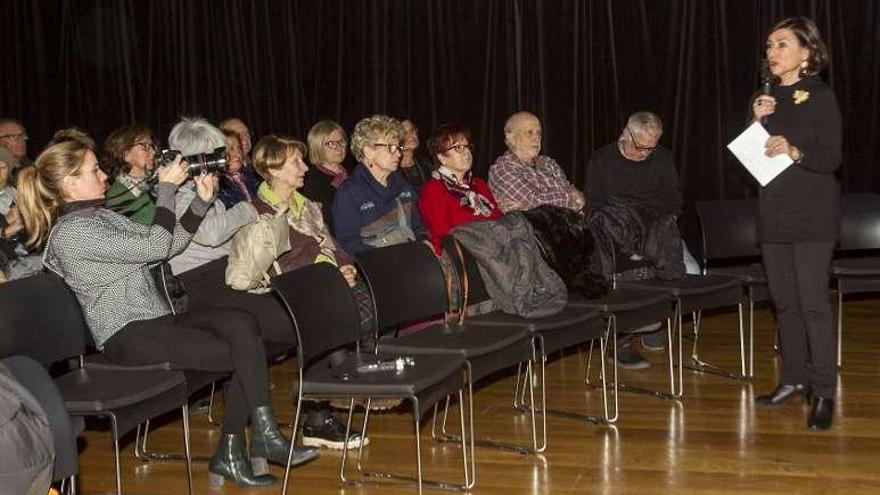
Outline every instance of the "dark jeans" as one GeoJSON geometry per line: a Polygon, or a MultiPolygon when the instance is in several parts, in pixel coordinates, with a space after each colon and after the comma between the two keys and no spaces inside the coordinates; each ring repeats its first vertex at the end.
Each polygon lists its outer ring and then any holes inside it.
{"type": "Polygon", "coordinates": [[[227,433],[244,431],[249,415],[254,408],[269,404],[267,360],[256,319],[249,313],[233,309],[214,309],[210,311],[193,311],[177,315],[167,315],[156,319],[137,321],[126,325],[105,343],[104,352],[111,361],[125,365],[142,365],[168,361],[183,369],[226,372],[232,373],[226,393],[226,403],[222,430],[227,433]]]}
{"type": "Polygon", "coordinates": [[[829,398],[833,397],[836,383],[834,355],[836,347],[828,285],[829,279],[829,267],[835,242],[831,241],[816,242],[782,243],[765,243],[761,245],[764,264],[771,296],[776,309],[777,323],[783,358],[783,370],[781,383],[812,385],[814,396],[829,398]]]}

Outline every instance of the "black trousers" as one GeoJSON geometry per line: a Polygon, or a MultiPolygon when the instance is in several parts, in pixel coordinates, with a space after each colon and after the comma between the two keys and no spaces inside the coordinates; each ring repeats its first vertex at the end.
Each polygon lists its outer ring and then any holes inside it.
{"type": "Polygon", "coordinates": [[[232,373],[226,393],[223,429],[226,433],[240,432],[245,429],[251,411],[256,407],[269,405],[267,358],[260,336],[258,323],[250,313],[233,309],[214,309],[210,311],[193,311],[177,315],[168,315],[155,319],[132,322],[121,329],[104,344],[104,352],[111,361],[125,365],[142,365],[168,361],[183,369],[226,372],[232,373]]]}
{"type": "Polygon", "coordinates": [[[829,281],[829,268],[835,243],[830,241],[791,243],[765,243],[761,245],[764,264],[771,296],[776,309],[777,323],[782,350],[783,368],[781,383],[811,385],[815,396],[833,398],[836,384],[835,353],[836,347],[828,285],[829,281]]]}
{"type": "Polygon", "coordinates": [[[214,308],[233,308],[242,310],[252,314],[258,320],[260,333],[264,341],[290,345],[296,345],[296,336],[292,326],[292,322],[285,308],[277,295],[272,292],[264,294],[254,294],[229,288],[225,282],[226,256],[178,275],[178,279],[183,283],[187,291],[190,310],[214,310],[214,308]]]}

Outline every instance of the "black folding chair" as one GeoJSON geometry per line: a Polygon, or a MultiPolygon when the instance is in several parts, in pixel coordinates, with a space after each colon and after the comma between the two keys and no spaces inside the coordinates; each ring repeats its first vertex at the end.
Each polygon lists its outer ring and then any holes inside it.
{"type": "Polygon", "coordinates": [[[841,236],[836,258],[832,261],[830,272],[837,294],[837,319],[838,347],[837,361],[838,367],[842,367],[842,357],[844,294],[880,292],[880,256],[876,253],[880,252],[880,194],[870,193],[841,195],[841,236]]]}
{"type": "Polygon", "coordinates": [[[702,263],[704,275],[722,275],[737,278],[743,285],[748,304],[748,345],[749,349],[748,366],[748,377],[754,376],[754,304],[770,300],[766,277],[761,259],[761,253],[757,238],[757,199],[737,199],[733,200],[701,201],[694,204],[701,227],[702,243],[702,263]]]}
{"type": "Polygon", "coordinates": [[[95,416],[109,419],[115,455],[116,481],[117,494],[122,494],[121,469],[119,454],[119,440],[121,436],[135,428],[138,424],[177,408],[182,411],[188,490],[192,494],[192,477],[190,457],[190,435],[185,378],[182,372],[176,371],[117,366],[83,367],[83,356],[86,351],[86,328],[78,302],[60,278],[48,273],[0,285],[0,356],[17,354],[29,356],[47,367],[56,362],[76,359],[79,366],[53,379],[64,399],[65,407],[72,416],[95,416]]]}
{"type": "MultiPolygon", "coordinates": [[[[677,280],[665,280],[655,279],[618,282],[622,287],[663,294],[673,299],[675,306],[676,324],[679,335],[679,347],[683,332],[683,313],[691,313],[693,320],[693,343],[690,368],[696,371],[712,373],[738,380],[747,380],[745,358],[743,319],[743,290],[741,281],[734,277],[719,275],[689,275],[677,280]],[[700,319],[703,310],[725,307],[734,304],[738,307],[741,372],[739,374],[725,370],[702,360],[699,355],[700,319]]],[[[679,372],[679,385],[678,396],[682,393],[681,373],[679,372]]],[[[681,369],[681,349],[679,348],[679,371],[681,369]]]]}
{"type": "MultiPolygon", "coordinates": [[[[545,372],[547,356],[567,348],[591,342],[595,339],[608,340],[608,329],[597,309],[575,305],[568,305],[560,313],[540,318],[526,318],[496,310],[467,317],[467,322],[474,326],[525,326],[532,337],[533,360],[538,363],[541,403],[545,413],[542,417],[542,442],[537,451],[544,451],[547,446],[546,414],[581,420],[608,425],[607,393],[603,394],[603,403],[605,407],[605,418],[550,409],[546,407],[546,397],[545,372]]],[[[476,260],[469,251],[451,236],[446,236],[442,242],[443,248],[451,262],[462,290],[462,299],[457,306],[483,305],[491,300],[479,270],[476,260]]],[[[527,411],[531,406],[525,402],[526,380],[522,380],[523,375],[521,367],[518,371],[513,404],[514,408],[527,411]]]]}
{"type": "MultiPolygon", "coordinates": [[[[346,484],[360,484],[376,478],[415,482],[421,494],[423,484],[445,489],[466,490],[473,486],[472,461],[468,461],[468,448],[464,433],[461,440],[464,481],[461,485],[423,479],[420,443],[420,419],[433,404],[451,394],[458,394],[460,404],[464,404],[465,366],[463,357],[446,355],[420,355],[400,361],[399,369],[381,371],[371,370],[370,364],[385,363],[396,365],[399,354],[351,352],[340,356],[339,349],[356,348],[360,323],[353,295],[337,268],[327,263],[318,263],[274,277],[272,287],[281,296],[292,318],[297,337],[298,374],[299,380],[294,418],[294,429],[298,424],[303,399],[325,400],[330,398],[347,397],[351,399],[346,427],[346,440],[350,434],[355,399],[367,399],[363,435],[367,435],[371,399],[400,398],[408,400],[412,407],[416,453],[417,477],[365,471],[362,466],[363,442],[358,450],[357,466],[363,477],[357,481],[346,477],[347,441],[342,451],[340,478],[346,484]],[[322,359],[334,352],[332,359],[322,359]]],[[[290,470],[289,458],[281,492],[286,495],[290,470]]],[[[462,407],[460,419],[463,434],[465,429],[465,411],[462,407]]]]}
{"type": "MultiPolygon", "coordinates": [[[[409,324],[443,316],[448,309],[447,282],[440,264],[432,250],[423,243],[415,242],[359,252],[356,257],[362,275],[370,288],[376,310],[377,327],[383,336],[377,343],[381,351],[399,354],[462,357],[466,360],[469,393],[467,398],[472,401],[474,383],[492,373],[526,362],[530,392],[532,388],[532,352],[531,337],[526,326],[475,327],[467,322],[434,324],[416,333],[395,338],[390,333],[409,324]]],[[[474,440],[474,444],[525,453],[536,452],[538,448],[535,412],[542,408],[531,408],[531,446],[482,439],[474,440]]],[[[459,441],[459,436],[445,434],[437,438],[444,440],[459,441]]],[[[473,415],[470,416],[470,428],[473,433],[473,415]]]]}

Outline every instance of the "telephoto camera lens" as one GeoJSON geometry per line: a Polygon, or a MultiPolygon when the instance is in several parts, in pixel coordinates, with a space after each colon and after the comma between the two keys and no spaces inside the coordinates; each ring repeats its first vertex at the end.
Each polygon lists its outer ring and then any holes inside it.
{"type": "MultiPolygon", "coordinates": [[[[199,175],[203,172],[220,174],[226,172],[227,163],[225,147],[218,147],[212,152],[181,157],[183,161],[187,163],[187,172],[190,178],[199,175]]],[[[173,161],[176,156],[180,154],[178,150],[163,149],[156,154],[155,162],[157,167],[165,165],[173,161]]]]}

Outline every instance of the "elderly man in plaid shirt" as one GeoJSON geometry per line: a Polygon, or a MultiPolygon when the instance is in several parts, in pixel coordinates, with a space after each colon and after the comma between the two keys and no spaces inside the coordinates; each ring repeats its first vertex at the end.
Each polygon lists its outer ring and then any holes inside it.
{"type": "Polygon", "coordinates": [[[504,127],[505,139],[508,149],[489,169],[489,186],[503,211],[527,210],[545,204],[549,204],[581,211],[585,203],[583,194],[573,187],[558,164],[551,158],[541,154],[542,129],[539,119],[533,114],[526,112],[518,112],[509,117],[504,127]]]}

